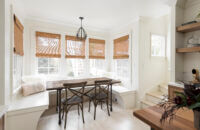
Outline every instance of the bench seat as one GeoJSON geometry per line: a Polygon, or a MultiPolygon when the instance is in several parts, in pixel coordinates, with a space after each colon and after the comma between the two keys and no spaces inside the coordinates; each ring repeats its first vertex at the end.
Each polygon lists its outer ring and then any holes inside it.
{"type": "Polygon", "coordinates": [[[28,96],[25,97],[20,94],[15,97],[9,106],[6,116],[6,130],[35,130],[37,129],[37,125],[40,118],[40,117],[45,110],[48,109],[49,105],[49,95],[48,91],[47,91],[28,96]]]}
{"type": "Polygon", "coordinates": [[[112,87],[113,95],[114,100],[118,102],[122,107],[126,109],[130,109],[135,108],[135,103],[136,105],[135,100],[136,96],[136,92],[135,90],[131,90],[125,87],[118,85],[116,85],[112,87]]]}

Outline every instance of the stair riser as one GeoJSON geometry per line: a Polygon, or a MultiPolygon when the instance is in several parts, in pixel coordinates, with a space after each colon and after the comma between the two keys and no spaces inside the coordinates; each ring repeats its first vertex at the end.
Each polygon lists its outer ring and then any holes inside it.
{"type": "Polygon", "coordinates": [[[161,99],[150,95],[148,94],[146,94],[146,100],[151,102],[157,104],[161,102],[161,99]]]}

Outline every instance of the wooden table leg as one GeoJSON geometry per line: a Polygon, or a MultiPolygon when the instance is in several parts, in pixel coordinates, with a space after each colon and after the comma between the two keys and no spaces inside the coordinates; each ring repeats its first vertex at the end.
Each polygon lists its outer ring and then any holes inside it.
{"type": "Polygon", "coordinates": [[[110,93],[111,97],[110,98],[110,110],[112,113],[112,85],[111,83],[111,88],[110,93]]]}
{"type": "Polygon", "coordinates": [[[58,93],[58,99],[59,97],[58,102],[58,109],[59,115],[58,113],[59,118],[58,116],[59,119],[59,122],[58,122],[60,126],[61,122],[61,90],[59,88],[58,93]]]}
{"type": "Polygon", "coordinates": [[[56,112],[58,112],[58,103],[59,101],[58,100],[59,96],[58,91],[57,89],[56,100],[56,112]]]}

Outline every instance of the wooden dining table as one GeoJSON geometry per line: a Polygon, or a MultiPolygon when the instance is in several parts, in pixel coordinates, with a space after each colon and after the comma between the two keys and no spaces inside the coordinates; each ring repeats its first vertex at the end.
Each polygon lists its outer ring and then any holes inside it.
{"type": "Polygon", "coordinates": [[[161,116],[164,110],[158,106],[156,105],[157,106],[153,106],[143,109],[134,111],[133,114],[136,117],[142,121],[147,124],[151,127],[151,130],[197,130],[194,127],[194,121],[193,112],[191,110],[185,109],[181,109],[177,111],[175,116],[171,121],[167,120],[166,121],[162,123],[160,122],[161,116]]]}
{"type": "Polygon", "coordinates": [[[61,80],[51,81],[47,81],[46,86],[46,88],[48,91],[55,90],[57,91],[57,105],[56,109],[58,112],[58,119],[59,119],[58,123],[61,124],[61,92],[63,88],[64,90],[64,88],[63,84],[66,83],[72,83],[87,82],[86,86],[94,86],[91,89],[84,93],[85,96],[89,96],[87,94],[94,89],[95,83],[95,81],[110,80],[112,80],[110,86],[110,111],[112,111],[112,85],[114,84],[121,83],[121,81],[105,77],[102,77],[98,78],[89,78],[77,79],[61,80]]]}

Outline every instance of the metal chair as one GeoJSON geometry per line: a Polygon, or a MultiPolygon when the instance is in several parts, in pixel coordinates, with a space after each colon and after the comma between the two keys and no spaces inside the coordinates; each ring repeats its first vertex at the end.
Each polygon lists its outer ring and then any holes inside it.
{"type": "Polygon", "coordinates": [[[102,108],[102,103],[106,102],[108,114],[110,117],[109,106],[109,96],[110,98],[109,94],[110,86],[112,80],[103,80],[99,81],[95,81],[95,84],[94,93],[90,94],[89,103],[89,110],[88,110],[90,113],[90,105],[93,100],[94,106],[94,121],[96,118],[96,108],[99,103],[101,103],[101,110],[102,108]]]}
{"type": "Polygon", "coordinates": [[[64,128],[66,128],[67,119],[67,115],[69,111],[72,106],[77,105],[78,109],[78,113],[80,116],[79,109],[80,107],[82,112],[82,117],[83,123],[85,122],[84,119],[84,110],[83,112],[84,105],[83,107],[84,99],[84,95],[85,87],[87,83],[88,82],[81,82],[77,83],[64,83],[63,85],[65,88],[65,97],[60,101],[62,101],[63,109],[62,108],[63,112],[62,119],[63,119],[65,113],[65,121],[64,128]],[[72,96],[68,97],[68,92],[71,92],[72,96]]]}

